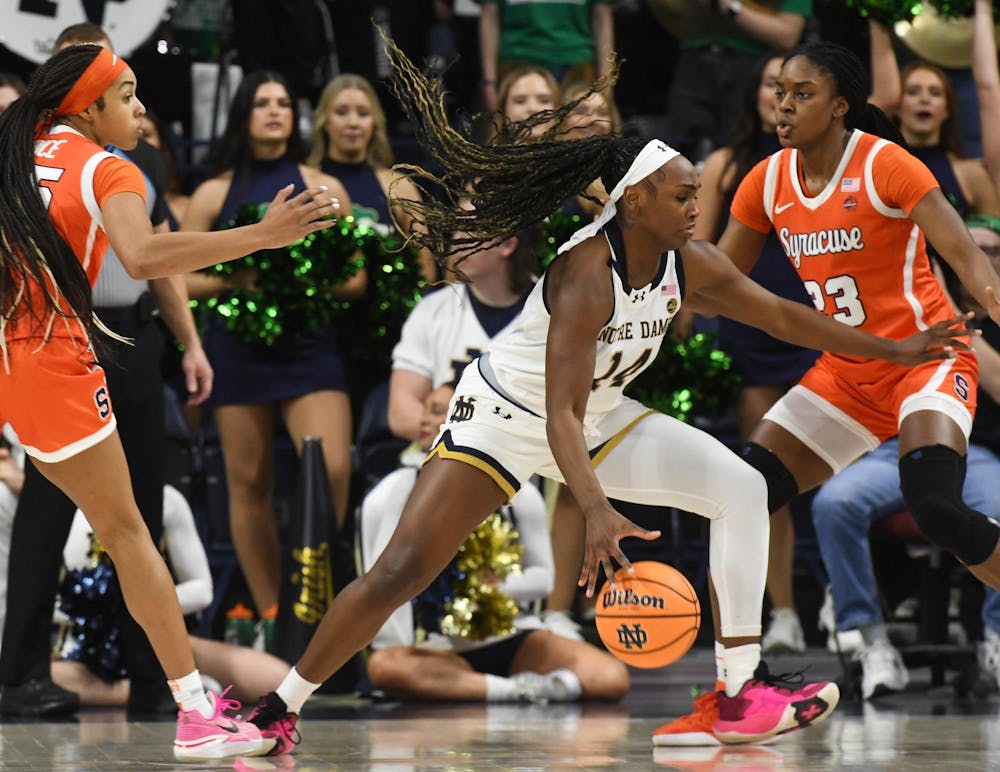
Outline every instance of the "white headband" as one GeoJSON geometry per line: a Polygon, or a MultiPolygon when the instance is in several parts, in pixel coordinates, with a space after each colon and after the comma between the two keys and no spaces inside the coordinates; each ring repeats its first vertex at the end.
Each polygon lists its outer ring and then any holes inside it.
{"type": "Polygon", "coordinates": [[[638,154],[625,174],[612,191],[598,218],[593,222],[574,232],[570,238],[558,248],[557,254],[562,254],[586,239],[596,235],[606,223],[613,219],[617,211],[615,202],[620,199],[626,186],[636,184],[681,154],[662,141],[654,139],[649,141],[638,154]]]}

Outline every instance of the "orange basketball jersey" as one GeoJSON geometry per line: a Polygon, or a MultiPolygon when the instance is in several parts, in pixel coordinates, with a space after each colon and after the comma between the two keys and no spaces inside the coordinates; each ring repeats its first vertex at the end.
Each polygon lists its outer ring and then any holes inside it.
{"type": "MultiPolygon", "coordinates": [[[[759,163],[741,183],[734,198],[731,215],[747,226],[764,233],[773,228],[818,309],[841,322],[890,339],[901,339],[955,315],[931,269],[922,232],[908,217],[914,206],[938,184],[928,168],[901,147],[885,139],[856,130],[850,138],[838,168],[825,189],[814,196],[808,195],[800,178],[798,152],[785,148],[759,163]]],[[[832,359],[855,365],[868,360],[831,354],[832,359]]]]}
{"type": "MultiPolygon", "coordinates": [[[[113,155],[68,126],[60,125],[38,138],[35,144],[35,174],[40,194],[50,217],[57,230],[82,264],[92,287],[96,281],[108,243],[100,207],[111,197],[122,192],[134,192],[145,200],[146,186],[141,172],[134,164],[113,155]]],[[[51,332],[52,336],[76,335],[76,325],[55,324],[51,332]]],[[[32,324],[24,324],[8,331],[8,338],[15,339],[31,333],[32,324]]],[[[39,305],[40,291],[35,291],[35,303],[39,305]]]]}

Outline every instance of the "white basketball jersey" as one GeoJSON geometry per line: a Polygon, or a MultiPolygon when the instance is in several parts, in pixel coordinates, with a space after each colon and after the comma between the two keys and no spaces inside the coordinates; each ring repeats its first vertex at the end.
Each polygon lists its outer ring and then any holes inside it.
{"type": "Polygon", "coordinates": [[[475,313],[467,284],[450,284],[422,298],[413,309],[402,327],[401,336],[392,353],[392,368],[412,371],[429,378],[435,388],[443,383],[455,383],[465,366],[484,351],[490,339],[475,313]]]}
{"type": "MultiPolygon", "coordinates": [[[[585,423],[608,412],[621,403],[625,386],[650,365],[659,351],[664,335],[680,306],[683,290],[683,271],[674,251],[663,253],[659,270],[650,285],[634,289],[629,286],[623,243],[616,226],[604,230],[611,250],[611,271],[614,299],[611,315],[597,337],[595,367],[585,423]]],[[[480,364],[480,370],[488,382],[516,405],[540,416],[545,417],[545,357],[550,316],[544,298],[546,275],[533,289],[515,323],[494,338],[480,364]]]]}

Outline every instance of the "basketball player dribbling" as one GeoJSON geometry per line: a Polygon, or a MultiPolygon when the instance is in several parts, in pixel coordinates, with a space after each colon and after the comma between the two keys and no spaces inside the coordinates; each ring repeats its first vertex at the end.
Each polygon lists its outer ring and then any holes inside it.
{"type": "Polygon", "coordinates": [[[195,666],[172,578],[137,509],[104,377],[91,341],[95,326],[90,291],[109,243],[135,278],[151,278],[182,273],[266,248],[280,247],[334,223],[318,220],[335,212],[338,204],[323,190],[312,189],[289,200],[290,187],[278,192],[265,218],[257,225],[211,234],[154,234],[144,204],[146,185],[137,167],[104,151],[106,144],[129,150],[136,146],[144,108],[136,95],[136,76],[124,61],[97,45],[77,45],[57,53],[37,70],[26,92],[0,116],[0,156],[5,160],[0,183],[0,360],[0,420],[10,422],[38,469],[85,512],[114,563],[129,611],[143,627],[166,674],[179,708],[174,750],[177,759],[196,760],[265,753],[272,745],[254,726],[226,715],[240,703],[206,692],[195,666]]]}
{"type": "Polygon", "coordinates": [[[566,481],[587,518],[587,542],[580,582],[592,595],[600,566],[611,576],[614,564],[630,566],[618,543],[623,537],[656,538],[660,532],[643,530],[612,509],[607,497],[691,510],[711,520],[710,562],[719,590],[719,639],[727,671],[714,732],[725,742],[754,742],[813,724],[830,715],[840,696],[831,682],[787,684],[770,677],[760,661],[759,642],[767,547],[766,488],[762,476],[709,435],[624,397],[623,388],[653,360],[683,297],[694,295],[708,305],[799,345],[829,347],[854,356],[883,357],[904,365],[949,358],[967,346],[951,333],[965,318],[950,319],[898,342],[866,334],[768,292],[741,274],[715,246],[689,242],[696,216],[697,175],[692,164],[662,142],[608,137],[483,148],[470,142],[449,126],[438,90],[389,42],[395,88],[426,151],[446,172],[441,197],[406,203],[427,228],[417,236],[437,256],[487,245],[537,221],[600,176],[611,197],[598,220],[574,234],[530,294],[518,319],[490,342],[487,352],[465,369],[449,408],[449,415],[421,471],[392,538],[370,571],[343,589],[332,602],[301,659],[276,691],[264,696],[250,718],[282,753],[298,741],[297,715],[312,692],[373,637],[392,611],[422,590],[439,574],[477,523],[500,506],[534,473],[566,481]],[[472,212],[449,203],[465,196],[468,179],[474,179],[472,212]],[[476,234],[468,239],[452,240],[454,231],[476,234]]]}
{"type": "MultiPolygon", "coordinates": [[[[772,227],[819,310],[847,327],[897,339],[926,329],[955,314],[931,270],[925,249],[925,235],[994,320],[1000,322],[1000,304],[995,293],[1000,279],[925,166],[888,138],[900,135],[883,114],[867,102],[867,75],[858,57],[838,45],[823,42],[803,45],[785,58],[776,91],[777,131],[783,149],[758,164],[740,184],[733,202],[729,224],[718,245],[746,273],[753,265],[772,227]]],[[[984,583],[1000,589],[1000,527],[969,507],[961,500],[967,443],[976,404],[977,364],[973,353],[961,347],[954,358],[907,368],[891,362],[841,353],[825,353],[792,389],[772,407],[741,449],[741,456],[767,480],[769,510],[775,511],[800,492],[813,488],[898,432],[901,488],[908,507],[927,538],[956,555],[984,583]]],[[[714,701],[708,696],[681,722],[689,733],[707,734],[714,701]]]]}

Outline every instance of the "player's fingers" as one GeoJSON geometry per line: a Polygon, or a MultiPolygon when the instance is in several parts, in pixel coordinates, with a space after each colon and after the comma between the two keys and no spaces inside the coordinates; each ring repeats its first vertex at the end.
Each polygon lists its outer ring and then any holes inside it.
{"type": "Polygon", "coordinates": [[[290,200],[293,204],[301,208],[310,210],[315,208],[314,202],[320,200],[329,201],[331,197],[328,191],[328,187],[324,185],[315,187],[307,188],[290,200]]]}
{"type": "Polygon", "coordinates": [[[617,548],[612,554],[612,556],[622,570],[631,575],[635,573],[631,562],[621,549],[617,548]]]}
{"type": "Polygon", "coordinates": [[[286,200],[294,189],[294,184],[291,183],[277,191],[271,202],[273,204],[280,204],[286,200]]]}
{"type": "MultiPolygon", "coordinates": [[[[615,571],[610,555],[604,557],[601,562],[602,566],[603,566],[606,578],[610,586],[614,587],[617,585],[617,581],[615,577],[615,571]]],[[[595,573],[595,585],[596,583],[596,571],[595,573]]]]}

